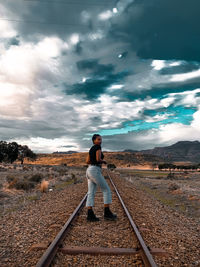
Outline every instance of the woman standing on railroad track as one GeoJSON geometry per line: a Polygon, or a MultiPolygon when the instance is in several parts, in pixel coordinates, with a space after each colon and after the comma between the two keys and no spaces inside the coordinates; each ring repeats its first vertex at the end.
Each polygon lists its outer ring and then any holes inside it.
{"type": "Polygon", "coordinates": [[[94,199],[97,187],[99,185],[103,193],[104,205],[104,219],[111,220],[115,220],[118,216],[110,211],[109,205],[112,201],[112,197],[110,188],[102,174],[102,164],[108,164],[103,160],[104,156],[101,150],[102,137],[98,134],[94,134],[92,138],[93,144],[93,146],[91,147],[87,156],[86,163],[89,165],[86,171],[86,175],[88,183],[88,191],[87,196],[86,207],[88,208],[87,215],[87,220],[90,221],[99,221],[99,218],[96,217],[92,208],[94,205],[94,199]]]}

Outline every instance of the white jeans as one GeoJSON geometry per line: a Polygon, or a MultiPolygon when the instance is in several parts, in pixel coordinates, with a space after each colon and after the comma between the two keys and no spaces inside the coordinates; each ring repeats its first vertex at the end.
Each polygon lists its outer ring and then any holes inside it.
{"type": "Polygon", "coordinates": [[[93,165],[89,165],[86,171],[86,175],[88,182],[88,190],[87,197],[86,206],[94,206],[94,199],[97,187],[98,186],[100,186],[101,190],[103,193],[104,204],[110,204],[112,201],[112,196],[110,188],[102,174],[102,170],[100,167],[93,165]]]}

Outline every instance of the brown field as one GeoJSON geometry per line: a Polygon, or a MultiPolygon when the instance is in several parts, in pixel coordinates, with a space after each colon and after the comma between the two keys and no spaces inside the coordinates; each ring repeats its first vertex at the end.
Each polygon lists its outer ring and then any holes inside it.
{"type": "MultiPolygon", "coordinates": [[[[118,167],[120,168],[141,169],[153,169],[152,164],[156,162],[156,164],[160,162],[158,158],[149,156],[146,157],[140,154],[135,154],[128,152],[103,152],[105,157],[104,160],[106,160],[108,164],[110,163],[114,164],[118,167]]],[[[37,154],[37,158],[36,161],[28,160],[27,157],[24,161],[24,164],[35,164],[50,165],[54,165],[67,164],[67,166],[85,166],[86,164],[85,160],[88,152],[79,152],[81,153],[65,154],[37,154]]],[[[20,161],[16,161],[17,164],[20,164],[20,161]]]]}
{"type": "Polygon", "coordinates": [[[122,177],[127,180],[134,184],[135,187],[142,190],[159,201],[164,205],[166,205],[172,209],[172,210],[176,210],[188,216],[200,219],[200,171],[181,171],[172,172],[171,178],[169,175],[169,171],[136,170],[124,169],[118,169],[122,177]]]}

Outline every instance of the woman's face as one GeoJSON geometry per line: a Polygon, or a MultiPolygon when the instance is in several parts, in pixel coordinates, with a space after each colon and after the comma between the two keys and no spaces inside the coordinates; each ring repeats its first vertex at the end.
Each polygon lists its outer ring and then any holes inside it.
{"type": "Polygon", "coordinates": [[[95,140],[94,139],[94,143],[100,145],[102,142],[102,137],[101,136],[97,136],[95,140]]]}

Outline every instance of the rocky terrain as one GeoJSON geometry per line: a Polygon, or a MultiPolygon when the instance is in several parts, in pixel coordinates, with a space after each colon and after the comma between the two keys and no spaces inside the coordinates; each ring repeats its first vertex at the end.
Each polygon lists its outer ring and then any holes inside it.
{"type": "MultiPolygon", "coordinates": [[[[87,191],[87,182],[85,176],[86,167],[71,167],[63,165],[31,165],[3,164],[0,170],[0,248],[1,267],[35,266],[43,251],[34,251],[33,245],[39,243],[49,243],[57,234],[87,191]],[[42,174],[42,180],[34,183],[34,187],[21,189],[17,189],[13,186],[17,182],[27,180],[32,182],[32,176],[42,174]],[[49,182],[47,189],[41,192],[41,184],[44,179],[49,182]],[[10,180],[10,176],[19,177],[14,182],[10,180]]],[[[178,172],[170,176],[168,171],[146,171],[123,169],[112,171],[112,176],[130,212],[138,227],[148,229],[141,234],[149,246],[164,248],[170,255],[165,258],[156,257],[157,266],[200,266],[199,253],[200,215],[199,211],[200,191],[200,172],[178,172]]],[[[68,256],[66,266],[79,266],[87,260],[87,266],[101,266],[101,257],[96,258],[77,256],[68,256]]],[[[102,235],[100,227],[108,227],[99,223],[91,227],[96,227],[97,235],[90,237],[90,242],[94,242],[94,245],[103,245],[105,241],[101,239],[102,235]]],[[[126,234],[119,240],[116,234],[108,236],[107,245],[112,247],[128,242],[126,234]]],[[[118,266],[127,266],[123,258],[116,259],[113,255],[111,261],[107,262],[105,257],[103,266],[111,266],[118,261],[118,266]]],[[[114,198],[113,207],[113,212],[118,213],[122,219],[123,215],[116,206],[114,198]]],[[[85,209],[80,218],[80,222],[84,223],[85,209]]],[[[96,206],[97,215],[101,217],[102,213],[96,206]]],[[[113,228],[112,233],[117,232],[117,228],[113,228]]],[[[138,266],[136,258],[134,266],[138,266]]],[[[82,240],[88,239],[88,235],[82,240]]],[[[76,234],[73,241],[76,242],[76,234]]],[[[102,173],[106,176],[106,171],[102,173]]]]}

